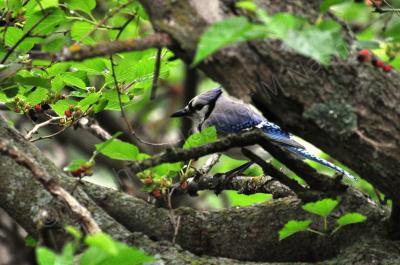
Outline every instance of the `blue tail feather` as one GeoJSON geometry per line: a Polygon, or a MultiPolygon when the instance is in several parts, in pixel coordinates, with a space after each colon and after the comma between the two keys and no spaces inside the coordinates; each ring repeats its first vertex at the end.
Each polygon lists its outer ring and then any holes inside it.
{"type": "Polygon", "coordinates": [[[300,148],[289,146],[288,145],[287,149],[292,152],[300,156],[318,163],[328,167],[340,173],[354,181],[358,179],[357,178],[348,172],[343,169],[324,159],[318,157],[308,152],[307,150],[300,148]]]}

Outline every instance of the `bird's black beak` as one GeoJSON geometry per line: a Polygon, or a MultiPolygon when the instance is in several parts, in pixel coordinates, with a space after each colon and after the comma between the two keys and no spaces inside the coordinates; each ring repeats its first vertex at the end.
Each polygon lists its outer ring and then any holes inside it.
{"type": "Polygon", "coordinates": [[[184,117],[190,115],[190,112],[185,108],[180,110],[179,110],[172,114],[170,117],[184,117]]]}

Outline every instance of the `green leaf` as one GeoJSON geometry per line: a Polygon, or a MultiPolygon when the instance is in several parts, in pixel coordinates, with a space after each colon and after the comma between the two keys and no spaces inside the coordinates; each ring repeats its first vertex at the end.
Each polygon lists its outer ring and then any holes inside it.
{"type": "Polygon", "coordinates": [[[101,58],[95,58],[91,59],[88,59],[80,63],[75,63],[74,67],[78,69],[78,70],[85,71],[89,76],[89,74],[94,75],[100,75],[104,74],[104,70],[106,70],[106,64],[105,59],[101,58]]]}
{"type": "Polygon", "coordinates": [[[96,144],[96,150],[104,155],[105,155],[113,159],[122,160],[134,160],[136,159],[139,152],[138,148],[135,146],[129,143],[116,139],[111,139],[107,141],[100,144],[96,144]]]}
{"type": "Polygon", "coordinates": [[[80,265],[135,265],[144,264],[153,261],[154,259],[143,252],[135,248],[127,246],[127,245],[113,240],[110,236],[102,233],[99,234],[87,236],[85,242],[89,247],[83,254],[80,260],[80,265]]]}
{"type": "Polygon", "coordinates": [[[47,89],[40,87],[38,88],[29,94],[26,100],[30,105],[35,105],[40,103],[47,97],[48,91],[47,89]]]}
{"type": "Polygon", "coordinates": [[[78,103],[78,105],[81,109],[81,110],[85,112],[90,106],[97,102],[101,95],[101,93],[100,92],[96,92],[88,95],[78,103]]]}
{"type": "Polygon", "coordinates": [[[107,105],[109,101],[108,100],[104,98],[100,98],[98,102],[99,103],[97,103],[93,105],[93,109],[94,113],[97,113],[103,110],[104,110],[107,105]]]}
{"type": "Polygon", "coordinates": [[[325,12],[326,11],[332,6],[335,5],[340,4],[346,1],[347,0],[326,0],[322,2],[320,6],[321,11],[325,12]]]}
{"type": "Polygon", "coordinates": [[[64,247],[62,252],[61,255],[57,256],[56,263],[58,265],[73,265],[74,249],[73,244],[70,242],[68,242],[64,247]]]}
{"type": "Polygon", "coordinates": [[[62,81],[66,84],[71,86],[76,87],[83,89],[87,88],[85,82],[81,79],[73,75],[73,73],[66,73],[62,75],[62,81]]]}
{"type": "Polygon", "coordinates": [[[311,27],[301,31],[289,31],[287,37],[283,39],[285,44],[289,47],[296,51],[317,61],[323,64],[328,64],[332,55],[339,55],[343,58],[346,54],[345,49],[345,44],[340,36],[337,35],[336,32],[321,30],[316,27],[311,27]]]}
{"type": "Polygon", "coordinates": [[[6,32],[4,40],[6,45],[11,47],[12,46],[16,44],[21,38],[23,36],[23,32],[20,28],[14,27],[8,27],[6,32]]]}
{"type": "Polygon", "coordinates": [[[81,43],[88,45],[93,44],[96,42],[87,34],[90,32],[94,29],[94,25],[84,21],[79,21],[74,23],[71,29],[71,36],[73,40],[83,42],[81,43]]]}
{"type": "Polygon", "coordinates": [[[383,33],[385,37],[390,38],[395,41],[398,42],[400,41],[400,34],[399,36],[400,28],[400,21],[395,22],[397,23],[392,23],[392,25],[389,25],[388,29],[383,33]]]}
{"type": "Polygon", "coordinates": [[[38,244],[38,240],[31,235],[27,235],[25,239],[25,245],[29,247],[36,247],[38,244]]]}
{"type": "Polygon", "coordinates": [[[87,161],[83,159],[75,159],[71,161],[68,165],[63,168],[64,171],[68,171],[68,172],[77,170],[78,169],[82,166],[81,165],[85,164],[87,161]]]}
{"type": "Polygon", "coordinates": [[[50,88],[50,81],[47,79],[41,77],[33,76],[24,77],[20,76],[16,76],[15,80],[20,84],[22,85],[29,86],[39,86],[45,88],[50,88]]]}
{"type": "Polygon", "coordinates": [[[65,82],[64,84],[63,79],[61,76],[57,76],[51,80],[51,90],[55,92],[56,93],[57,93],[61,92],[64,87],[65,87],[65,82]]]}
{"type": "Polygon", "coordinates": [[[360,223],[366,221],[367,217],[359,213],[347,213],[339,218],[337,221],[338,225],[343,226],[352,224],[356,223],[360,223]]]}
{"type": "Polygon", "coordinates": [[[62,99],[64,100],[59,100],[54,104],[51,105],[52,109],[56,112],[58,116],[64,116],[64,111],[68,109],[70,105],[75,105],[76,103],[75,101],[68,99],[62,99]]]}
{"type": "Polygon", "coordinates": [[[228,191],[224,191],[227,195],[230,202],[230,206],[250,206],[258,203],[262,203],[272,199],[272,195],[271,194],[259,193],[252,194],[250,195],[240,194],[236,191],[230,190],[226,190],[228,191]]]}
{"type": "Polygon", "coordinates": [[[65,228],[65,230],[75,238],[75,239],[80,240],[82,237],[82,233],[77,228],[73,226],[67,225],[65,228]]]}
{"type": "Polygon", "coordinates": [[[181,162],[177,162],[175,163],[163,163],[159,165],[152,168],[152,172],[159,176],[163,176],[172,177],[176,176],[178,172],[182,169],[183,163],[181,162]]]}
{"type": "MultiPolygon", "coordinates": [[[[118,94],[116,90],[117,89],[114,89],[103,93],[103,98],[109,101],[105,109],[110,110],[120,110],[120,106],[118,98],[118,94]]],[[[122,95],[121,96],[121,100],[123,104],[129,102],[130,102],[130,100],[128,96],[124,94],[122,95]]]]}
{"type": "Polygon", "coordinates": [[[266,25],[271,35],[272,36],[270,37],[283,39],[287,37],[289,31],[291,30],[295,30],[299,29],[306,24],[307,21],[305,19],[297,17],[287,13],[277,13],[271,17],[266,25]]]}
{"type": "Polygon", "coordinates": [[[285,224],[283,228],[279,231],[279,240],[282,240],[296,233],[300,232],[305,231],[308,229],[312,222],[312,221],[308,219],[306,220],[291,220],[285,224]]]}
{"type": "Polygon", "coordinates": [[[311,202],[304,205],[301,207],[306,211],[323,217],[327,217],[333,210],[338,204],[338,202],[339,201],[328,198],[326,199],[320,200],[315,202],[311,202]]]}
{"type": "Polygon", "coordinates": [[[110,254],[110,255],[114,255],[118,253],[118,249],[114,241],[109,235],[102,233],[98,233],[93,235],[88,235],[85,239],[85,243],[86,245],[98,248],[104,252],[110,254]]]}
{"type": "Polygon", "coordinates": [[[54,76],[56,77],[61,74],[64,73],[70,68],[71,64],[72,63],[66,62],[60,62],[52,65],[48,68],[47,67],[47,72],[49,76],[54,76]]]}
{"type": "Polygon", "coordinates": [[[40,2],[43,9],[45,9],[51,7],[58,7],[58,0],[41,0],[40,2]]]}
{"type": "Polygon", "coordinates": [[[256,11],[257,7],[257,5],[253,2],[248,0],[246,1],[242,1],[238,2],[235,4],[237,8],[240,8],[245,9],[251,11],[256,11]]]}
{"type": "Polygon", "coordinates": [[[36,258],[39,265],[54,265],[57,257],[57,255],[52,251],[47,248],[43,247],[40,247],[36,248],[36,258]]]}
{"type": "Polygon", "coordinates": [[[232,17],[234,18],[229,18],[211,25],[203,34],[200,39],[195,57],[192,66],[194,66],[207,57],[214,53],[218,50],[229,45],[237,42],[250,40],[259,38],[263,38],[267,36],[267,32],[264,26],[257,25],[250,22],[244,17],[232,17]]]}
{"type": "MultiPolygon", "coordinates": [[[[65,18],[65,13],[58,8],[51,8],[51,11],[46,11],[52,13],[39,24],[36,26],[32,33],[34,35],[46,35],[50,33],[54,32],[54,29],[61,24],[65,23],[66,17],[65,18]]],[[[27,19],[24,25],[23,31],[26,32],[30,30],[38,21],[42,19],[43,15],[41,11],[37,11],[37,12],[27,17],[27,19]]]]}
{"type": "Polygon", "coordinates": [[[101,249],[94,247],[88,247],[82,255],[80,259],[80,265],[95,265],[104,264],[104,263],[109,256],[109,254],[105,252],[104,253],[101,249]]]}
{"type": "Polygon", "coordinates": [[[205,129],[200,132],[193,134],[190,136],[188,138],[185,142],[183,146],[184,149],[188,149],[206,144],[217,140],[217,135],[216,130],[214,126],[205,129]]]}
{"type": "Polygon", "coordinates": [[[69,8],[73,10],[79,10],[85,12],[85,13],[90,14],[92,9],[93,10],[96,6],[96,1],[94,0],[83,0],[85,1],[79,0],[68,0],[67,3],[69,8]]]}

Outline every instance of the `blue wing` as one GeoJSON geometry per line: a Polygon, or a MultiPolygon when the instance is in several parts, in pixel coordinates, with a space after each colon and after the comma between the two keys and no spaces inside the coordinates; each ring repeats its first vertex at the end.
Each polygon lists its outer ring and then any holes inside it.
{"type": "Polygon", "coordinates": [[[232,133],[236,133],[257,127],[264,131],[268,137],[277,142],[285,145],[298,147],[301,148],[305,148],[295,141],[290,134],[284,131],[277,125],[267,120],[261,115],[245,104],[223,98],[220,98],[212,113],[204,123],[202,127],[203,128],[211,126],[215,126],[219,135],[223,136],[232,133]]]}

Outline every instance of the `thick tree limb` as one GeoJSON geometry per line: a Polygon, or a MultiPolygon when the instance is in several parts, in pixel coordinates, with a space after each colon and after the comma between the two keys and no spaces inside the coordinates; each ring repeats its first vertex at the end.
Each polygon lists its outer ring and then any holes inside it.
{"type": "Polygon", "coordinates": [[[46,59],[56,61],[81,61],[90,58],[102,56],[109,56],[117,53],[133,51],[138,51],[147,49],[152,48],[161,48],[166,47],[172,45],[172,40],[168,35],[164,34],[155,34],[148,36],[141,39],[119,40],[103,43],[91,46],[83,46],[76,44],[68,48],[65,48],[61,53],[57,54],[52,54],[40,52],[31,52],[30,57],[33,59],[46,59]]]}
{"type": "Polygon", "coordinates": [[[41,169],[41,167],[35,163],[33,159],[27,156],[20,151],[14,147],[10,146],[8,142],[5,140],[0,139],[0,152],[11,157],[19,164],[29,169],[36,180],[40,182],[52,195],[61,199],[67,204],[74,214],[76,214],[82,222],[86,230],[91,234],[101,232],[101,230],[97,224],[92,217],[90,212],[77,201],[74,197],[58,184],[54,178],[41,169]]]}
{"type": "MultiPolygon", "coordinates": [[[[176,240],[182,247],[195,253],[229,257],[242,260],[297,261],[307,261],[312,256],[315,261],[336,255],[339,249],[344,248],[361,239],[357,237],[368,231],[368,236],[374,237],[371,229],[367,224],[353,227],[329,238],[316,236],[309,233],[303,233],[283,241],[279,242],[278,237],[278,232],[289,219],[296,219],[313,218],[303,211],[299,200],[292,197],[261,204],[253,207],[233,208],[220,211],[198,211],[188,208],[180,208],[173,211],[173,216],[180,216],[180,225],[176,240]],[[294,242],[303,242],[298,245],[294,242]]],[[[170,211],[152,206],[141,200],[109,189],[100,188],[87,182],[83,187],[90,197],[112,216],[130,230],[138,230],[155,239],[162,239],[171,240],[174,235],[174,227],[169,218],[170,211]]],[[[347,211],[358,211],[369,216],[370,221],[380,219],[379,211],[372,213],[369,200],[363,201],[363,194],[350,192],[342,197],[342,207],[347,211]]]]}
{"type": "MultiPolygon", "coordinates": [[[[57,200],[53,200],[51,195],[34,177],[32,171],[21,165],[8,155],[0,154],[0,206],[31,235],[42,240],[43,244],[60,249],[70,237],[63,228],[66,225],[80,226],[80,221],[66,209],[64,205],[57,200]]],[[[93,217],[104,232],[108,233],[116,239],[140,248],[162,260],[166,264],[186,264],[191,260],[197,260],[211,264],[237,264],[237,261],[227,259],[207,257],[199,257],[165,241],[153,242],[141,233],[132,233],[112,218],[92,201],[79,186],[74,192],[74,197],[91,212],[93,217]]],[[[72,190],[75,185],[75,180],[65,175],[35,147],[24,139],[16,130],[10,128],[4,120],[0,117],[0,140],[6,139],[19,150],[23,150],[25,155],[30,157],[39,167],[57,180],[61,186],[68,190],[72,190]]]]}

